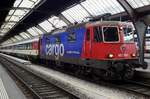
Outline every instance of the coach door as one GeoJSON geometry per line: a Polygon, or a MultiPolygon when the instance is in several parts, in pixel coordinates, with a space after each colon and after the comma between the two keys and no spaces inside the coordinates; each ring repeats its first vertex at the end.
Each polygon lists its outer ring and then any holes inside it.
{"type": "Polygon", "coordinates": [[[91,28],[88,28],[86,32],[85,46],[84,52],[85,50],[85,56],[86,58],[90,58],[91,56],[92,50],[90,49],[92,49],[91,36],[91,28]]]}

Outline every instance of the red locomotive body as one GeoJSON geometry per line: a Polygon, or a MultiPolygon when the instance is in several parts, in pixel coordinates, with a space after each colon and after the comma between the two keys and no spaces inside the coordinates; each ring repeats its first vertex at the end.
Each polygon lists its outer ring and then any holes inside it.
{"type": "Polygon", "coordinates": [[[98,74],[98,75],[116,76],[116,74],[120,76],[120,75],[124,78],[130,78],[133,76],[134,70],[135,68],[139,67],[143,67],[138,64],[138,57],[137,53],[138,53],[137,47],[134,41],[134,28],[132,24],[127,22],[123,22],[109,21],[100,22],[90,23],[86,25],[87,30],[85,34],[84,43],[82,51],[82,58],[86,59],[86,61],[87,65],[94,66],[96,67],[94,68],[99,68],[99,70],[94,70],[94,73],[98,74]]]}
{"type": "Polygon", "coordinates": [[[89,24],[87,26],[87,31],[84,42],[83,52],[82,57],[85,58],[100,60],[116,60],[133,59],[137,59],[137,49],[136,45],[134,41],[134,36],[132,24],[128,23],[129,24],[125,23],[121,22],[121,23],[116,22],[112,23],[106,22],[108,23],[102,22],[101,23],[89,24]]]}

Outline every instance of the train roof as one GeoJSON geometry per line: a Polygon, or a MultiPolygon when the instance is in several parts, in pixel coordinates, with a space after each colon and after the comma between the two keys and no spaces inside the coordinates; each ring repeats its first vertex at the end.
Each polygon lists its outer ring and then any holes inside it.
{"type": "Polygon", "coordinates": [[[72,26],[68,27],[68,29],[76,28],[80,27],[84,27],[87,28],[91,26],[95,26],[104,25],[108,25],[106,26],[111,25],[109,26],[118,25],[132,25],[132,23],[131,22],[127,22],[115,21],[88,21],[90,22],[86,22],[72,26]]]}
{"type": "Polygon", "coordinates": [[[127,22],[115,21],[95,21],[97,22],[92,22],[86,23],[85,27],[87,28],[91,26],[99,26],[100,25],[109,26],[122,25],[131,25],[132,26],[131,22],[127,22]]]}
{"type": "Polygon", "coordinates": [[[51,35],[49,34],[54,35],[55,35],[63,32],[72,30],[72,29],[84,27],[87,28],[91,26],[108,25],[106,26],[110,25],[108,26],[121,25],[127,25],[134,26],[130,23],[132,22],[128,22],[114,21],[92,21],[88,22],[85,22],[78,24],[63,28],[64,29],[58,29],[47,34],[43,34],[46,35],[51,35]]]}
{"type": "MultiPolygon", "coordinates": [[[[66,27],[62,29],[58,29],[46,34],[43,35],[56,35],[66,31],[69,31],[73,29],[78,28],[84,27],[87,28],[91,26],[108,25],[106,26],[110,25],[108,26],[121,25],[132,25],[131,22],[127,22],[115,21],[92,21],[88,22],[84,22],[80,24],[73,25],[69,27],[66,27]]],[[[2,46],[3,47],[11,46],[21,44],[29,43],[34,41],[38,41],[39,39],[39,37],[37,37],[32,39],[31,39],[19,42],[15,43],[2,46]]]]}
{"type": "Polygon", "coordinates": [[[39,41],[39,37],[35,37],[37,38],[34,38],[27,40],[15,43],[2,46],[3,47],[14,46],[15,45],[24,44],[36,41],[39,41]]]}

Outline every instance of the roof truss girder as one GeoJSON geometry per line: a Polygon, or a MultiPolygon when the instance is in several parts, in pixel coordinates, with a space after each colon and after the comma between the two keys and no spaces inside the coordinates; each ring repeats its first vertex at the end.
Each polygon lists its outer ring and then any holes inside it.
{"type": "Polygon", "coordinates": [[[125,0],[117,0],[120,4],[130,16],[133,20],[134,19],[138,16],[135,15],[137,15],[135,11],[135,9],[133,9],[129,3],[125,0]]]}

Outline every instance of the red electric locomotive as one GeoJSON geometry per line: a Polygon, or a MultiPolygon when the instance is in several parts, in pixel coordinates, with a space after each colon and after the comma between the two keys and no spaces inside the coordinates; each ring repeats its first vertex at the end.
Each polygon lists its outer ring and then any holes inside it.
{"type": "Polygon", "coordinates": [[[86,59],[87,64],[93,66],[97,67],[95,68],[99,68],[102,70],[96,69],[94,69],[94,73],[96,73],[96,74],[104,77],[107,78],[111,77],[112,78],[127,79],[132,78],[132,77],[134,73],[134,69],[138,67],[142,67],[143,66],[139,65],[138,58],[137,53],[138,55],[137,48],[137,47],[134,41],[134,29],[132,23],[127,22],[109,21],[98,22],[100,21],[86,24],[87,31],[86,31],[83,50],[84,53],[82,53],[82,58],[86,59]]]}

